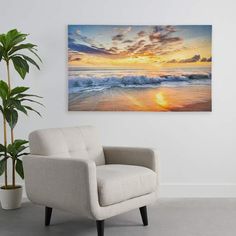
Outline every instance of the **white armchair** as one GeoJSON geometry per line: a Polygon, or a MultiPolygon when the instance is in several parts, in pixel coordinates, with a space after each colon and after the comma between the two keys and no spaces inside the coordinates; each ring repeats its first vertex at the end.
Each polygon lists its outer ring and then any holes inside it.
{"type": "Polygon", "coordinates": [[[100,143],[95,129],[90,126],[82,126],[80,127],[38,130],[31,133],[29,137],[30,151],[32,155],[24,156],[23,161],[27,196],[33,203],[45,206],[45,226],[49,225],[53,208],[64,210],[96,220],[97,226],[98,236],[104,236],[104,220],[108,218],[128,211],[136,208],[140,209],[141,214],[144,225],[148,225],[147,212],[146,205],[153,203],[157,199],[158,183],[158,162],[156,153],[153,149],[145,148],[111,147],[103,147],[100,143]]]}

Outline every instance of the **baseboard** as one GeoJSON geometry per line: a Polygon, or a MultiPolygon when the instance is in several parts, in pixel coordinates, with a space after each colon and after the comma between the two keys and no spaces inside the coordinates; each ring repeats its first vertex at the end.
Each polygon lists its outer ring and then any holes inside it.
{"type": "Polygon", "coordinates": [[[164,197],[162,198],[168,197],[172,198],[178,197],[195,198],[232,198],[236,197],[236,183],[211,184],[184,184],[168,183],[164,184],[164,183],[160,185],[160,197],[164,197]]]}

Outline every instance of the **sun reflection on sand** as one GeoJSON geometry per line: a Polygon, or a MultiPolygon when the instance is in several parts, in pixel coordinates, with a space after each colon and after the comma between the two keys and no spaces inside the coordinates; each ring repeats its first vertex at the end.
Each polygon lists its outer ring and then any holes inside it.
{"type": "Polygon", "coordinates": [[[137,89],[131,88],[113,88],[102,91],[96,91],[90,92],[90,96],[88,96],[88,93],[80,93],[75,95],[71,100],[69,110],[96,110],[103,111],[101,110],[112,111],[110,110],[119,111],[190,111],[211,111],[211,87],[202,85],[194,85],[196,86],[181,87],[177,87],[148,88],[137,89]]]}
{"type": "Polygon", "coordinates": [[[162,92],[158,92],[156,95],[156,100],[157,104],[165,108],[168,106],[168,103],[165,97],[162,92]]]}

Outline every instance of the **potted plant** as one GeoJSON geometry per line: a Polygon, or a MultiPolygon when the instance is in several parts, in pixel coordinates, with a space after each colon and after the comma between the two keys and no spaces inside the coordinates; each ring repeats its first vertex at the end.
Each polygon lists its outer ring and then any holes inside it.
{"type": "Polygon", "coordinates": [[[16,185],[16,171],[23,180],[24,176],[23,166],[20,157],[28,154],[26,151],[28,141],[20,139],[15,139],[14,134],[14,129],[18,122],[18,111],[28,115],[28,111],[33,111],[39,115],[41,114],[29,105],[32,103],[43,105],[34,99],[42,97],[27,93],[29,89],[28,87],[18,87],[12,88],[11,84],[10,69],[11,64],[13,64],[14,68],[21,78],[24,79],[27,73],[29,73],[29,64],[36,66],[39,69],[37,62],[24,52],[27,51],[41,61],[36,52],[37,45],[29,43],[21,43],[26,40],[27,34],[23,34],[15,29],[0,35],[0,62],[4,62],[6,66],[7,76],[7,82],[0,80],[0,110],[3,120],[3,142],[0,146],[0,176],[4,174],[4,185],[0,187],[0,201],[3,209],[12,209],[19,208],[21,204],[22,194],[22,186],[16,185]],[[8,161],[11,161],[12,167],[12,183],[9,185],[8,172],[8,161]]]}

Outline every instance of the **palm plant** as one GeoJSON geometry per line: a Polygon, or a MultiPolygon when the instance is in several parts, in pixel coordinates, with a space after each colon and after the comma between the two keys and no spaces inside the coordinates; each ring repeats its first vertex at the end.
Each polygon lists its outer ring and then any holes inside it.
{"type": "Polygon", "coordinates": [[[32,54],[40,61],[41,61],[40,57],[37,54],[37,46],[33,44],[29,43],[23,43],[28,35],[21,33],[15,29],[13,29],[6,33],[0,35],[0,62],[4,61],[6,65],[7,75],[7,83],[1,80],[0,83],[0,97],[2,102],[0,106],[0,110],[2,114],[3,118],[3,135],[4,143],[0,147],[0,157],[3,157],[0,161],[0,175],[4,173],[5,175],[5,184],[4,188],[6,189],[11,187],[15,188],[15,170],[23,178],[23,171],[22,162],[18,160],[25,148],[24,144],[28,141],[22,140],[14,140],[14,129],[18,121],[18,111],[22,112],[27,115],[29,111],[33,111],[40,115],[41,114],[26,103],[37,103],[43,105],[32,98],[38,97],[39,98],[41,97],[35,95],[24,93],[30,88],[26,87],[21,87],[11,88],[10,66],[12,62],[15,69],[23,80],[28,72],[29,74],[29,64],[33,65],[39,69],[40,69],[36,61],[27,55],[25,55],[25,50],[32,54]],[[7,161],[10,157],[12,160],[12,186],[8,186],[8,182],[7,161]],[[7,132],[7,123],[10,128],[10,134],[11,144],[7,144],[8,139],[7,132]]]}
{"type": "MultiPolygon", "coordinates": [[[[28,144],[28,141],[26,140],[16,139],[12,144],[8,144],[8,145],[6,148],[4,145],[0,144],[0,155],[4,157],[0,162],[0,176],[5,171],[5,167],[4,162],[9,158],[13,159],[16,163],[15,170],[16,168],[16,171],[23,180],[24,176],[24,172],[22,162],[21,158],[20,160],[19,158],[24,155],[28,155],[30,153],[26,152],[25,153],[25,149],[29,147],[24,144],[28,144]]],[[[15,186],[12,185],[13,189],[15,186]]]]}

